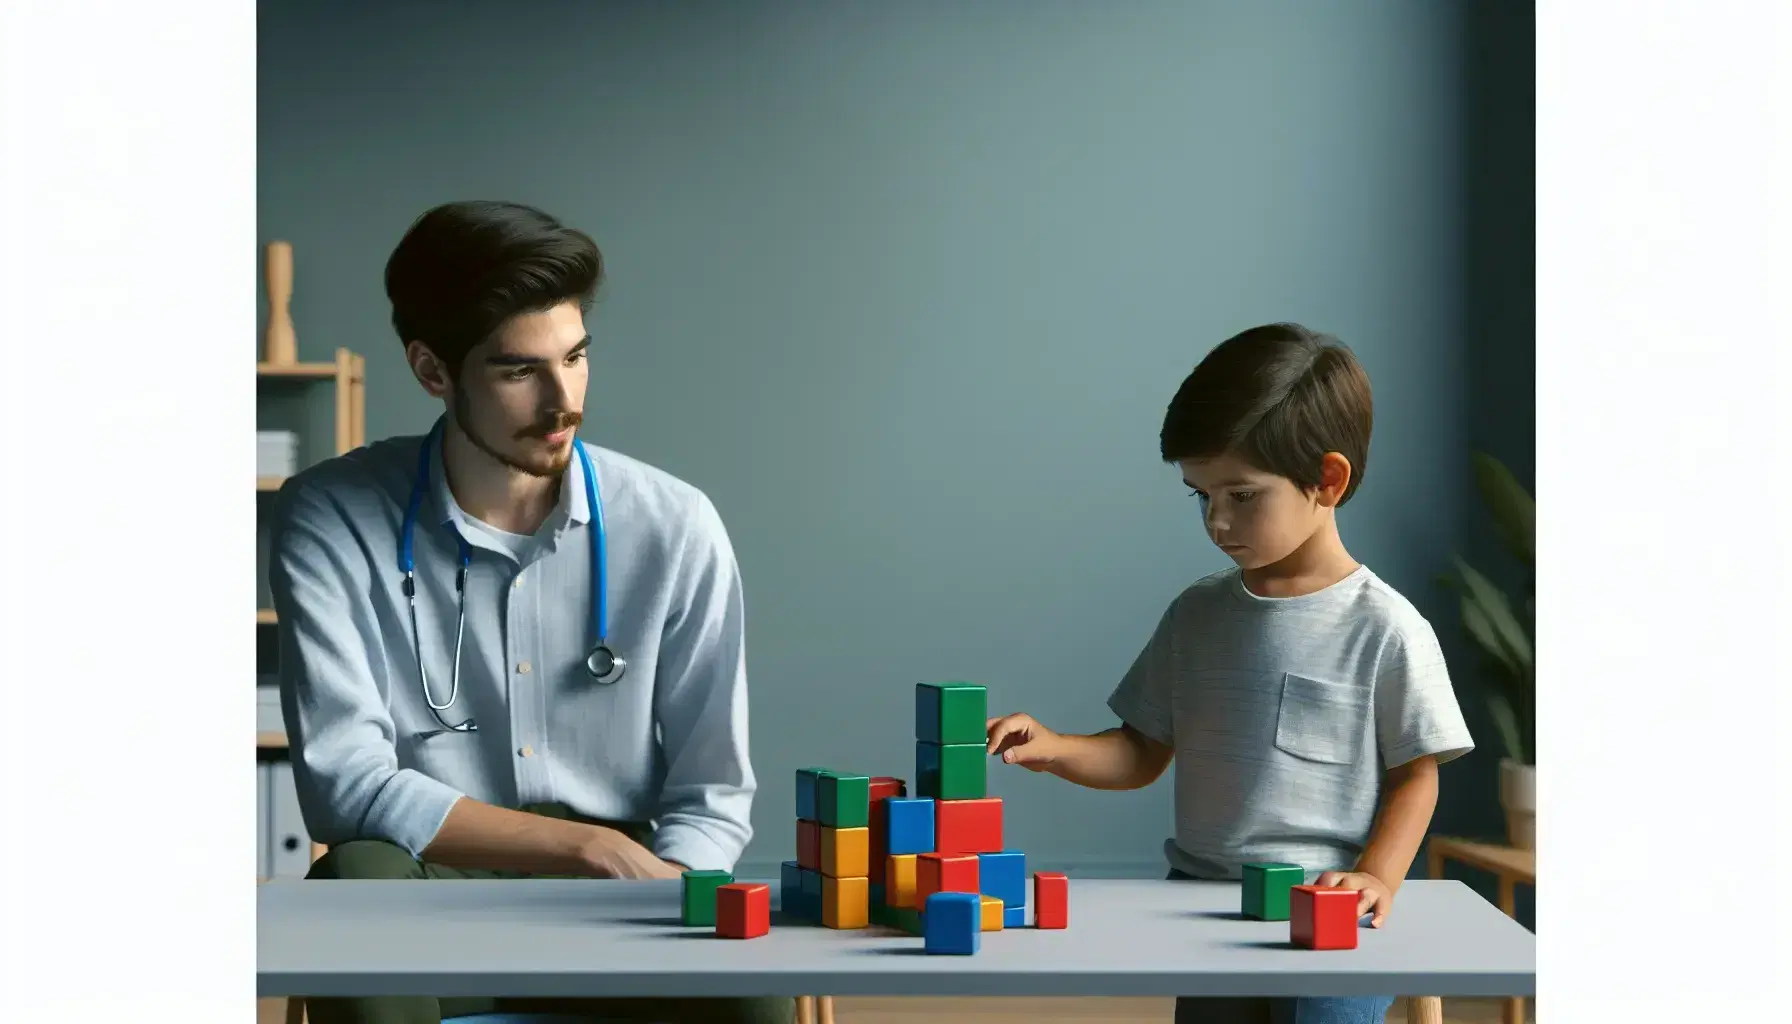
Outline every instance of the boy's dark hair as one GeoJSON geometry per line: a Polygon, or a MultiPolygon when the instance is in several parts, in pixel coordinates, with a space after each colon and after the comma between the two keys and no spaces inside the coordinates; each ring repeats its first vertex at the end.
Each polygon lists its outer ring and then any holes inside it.
{"type": "Polygon", "coordinates": [[[469,350],[491,337],[514,316],[546,310],[573,299],[588,310],[603,279],[603,258],[595,242],[586,234],[566,226],[538,209],[515,203],[475,201],[439,205],[416,220],[392,252],[385,269],[385,288],[392,305],[392,322],[402,344],[421,341],[457,376],[469,350]]]}
{"type": "Polygon", "coordinates": [[[1182,383],[1167,410],[1160,437],[1160,451],[1165,462],[1233,454],[1259,470],[1285,477],[1307,492],[1320,486],[1323,455],[1336,451],[1349,461],[1351,474],[1338,506],[1350,500],[1365,475],[1373,418],[1373,404],[1369,378],[1348,347],[1334,337],[1291,323],[1277,323],[1248,329],[1216,346],[1182,383]]]}

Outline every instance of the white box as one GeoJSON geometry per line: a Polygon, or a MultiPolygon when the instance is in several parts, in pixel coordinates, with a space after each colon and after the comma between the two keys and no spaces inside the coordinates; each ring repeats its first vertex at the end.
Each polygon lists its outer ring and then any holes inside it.
{"type": "Polygon", "coordinates": [[[296,474],[298,441],[297,433],[289,431],[257,431],[257,476],[287,477],[296,474]]]}

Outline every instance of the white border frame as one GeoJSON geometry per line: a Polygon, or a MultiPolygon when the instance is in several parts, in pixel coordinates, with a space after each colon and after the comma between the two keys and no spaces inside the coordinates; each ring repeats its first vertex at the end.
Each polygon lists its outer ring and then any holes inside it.
{"type": "MultiPolygon", "coordinates": [[[[254,998],[253,792],[249,764],[252,566],[255,274],[255,5],[246,3],[60,3],[0,7],[0,324],[5,537],[0,638],[5,730],[0,735],[0,879],[4,1015],[21,1021],[246,1020],[254,998]]],[[[1777,1018],[1787,1003],[1767,1001],[1789,911],[1779,859],[1792,785],[1782,750],[1788,674],[1784,376],[1786,134],[1784,5],[1766,2],[1630,3],[1539,3],[1539,605],[1541,786],[1540,999],[1550,1019],[1632,1022],[1777,1018]]]]}

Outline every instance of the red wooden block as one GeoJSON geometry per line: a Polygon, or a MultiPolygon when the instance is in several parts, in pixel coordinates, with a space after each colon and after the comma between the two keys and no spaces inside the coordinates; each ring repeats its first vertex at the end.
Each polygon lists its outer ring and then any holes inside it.
{"type": "Polygon", "coordinates": [[[935,806],[935,852],[954,854],[998,853],[1003,851],[1003,810],[1001,797],[987,797],[974,799],[938,800],[935,806]]]}
{"type": "Polygon", "coordinates": [[[882,802],[888,798],[906,796],[906,783],[901,778],[880,776],[870,778],[869,836],[870,842],[870,884],[884,885],[887,854],[887,806],[882,802]]]}
{"type": "Polygon", "coordinates": [[[1290,938],[1295,945],[1313,950],[1353,949],[1357,947],[1358,916],[1356,910],[1361,894],[1348,889],[1298,885],[1291,888],[1290,905],[1290,938]]]}
{"type": "Polygon", "coordinates": [[[716,891],[716,934],[723,937],[745,939],[763,936],[769,932],[769,886],[762,883],[735,883],[718,887],[716,891]]]}
{"type": "Polygon", "coordinates": [[[1068,922],[1068,877],[1062,872],[1034,872],[1033,896],[1035,927],[1043,929],[1066,929],[1068,922]]]}
{"type": "Polygon", "coordinates": [[[878,825],[878,808],[882,804],[872,804],[872,824],[869,837],[869,847],[870,865],[869,878],[870,884],[879,885],[886,884],[885,869],[888,856],[887,831],[878,825]]]}
{"type": "Polygon", "coordinates": [[[956,854],[926,853],[918,855],[916,865],[916,907],[925,907],[928,896],[940,892],[960,892],[980,894],[979,859],[973,854],[956,854]]]}
{"type": "Polygon", "coordinates": [[[818,822],[801,819],[797,819],[797,859],[800,867],[815,871],[820,871],[820,826],[818,822]]]}

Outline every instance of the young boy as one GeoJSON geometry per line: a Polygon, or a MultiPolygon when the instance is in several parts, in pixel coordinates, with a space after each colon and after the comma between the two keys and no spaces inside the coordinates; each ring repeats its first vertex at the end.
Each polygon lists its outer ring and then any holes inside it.
{"type": "MultiPolygon", "coordinates": [[[[1122,725],[1093,735],[1060,735],[1021,713],[989,721],[988,750],[1009,762],[1096,789],[1135,789],[1152,783],[1175,760],[1175,834],[1164,846],[1173,878],[1239,879],[1245,862],[1282,861],[1305,866],[1307,882],[1359,891],[1359,912],[1381,925],[1422,841],[1435,806],[1438,765],[1473,749],[1433,630],[1410,603],[1344,549],[1334,516],[1363,480],[1371,432],[1372,404],[1368,378],[1345,345],[1296,325],[1278,324],[1249,329],[1216,347],[1183,383],[1168,408],[1161,436],[1161,457],[1176,464],[1200,505],[1207,537],[1237,564],[1191,584],[1176,597],[1107,703],[1122,725]]],[[[1380,1022],[1394,999],[1390,997],[1258,1000],[1178,999],[1176,1023],[1282,1020],[1313,1024],[1380,1022]]]]}

